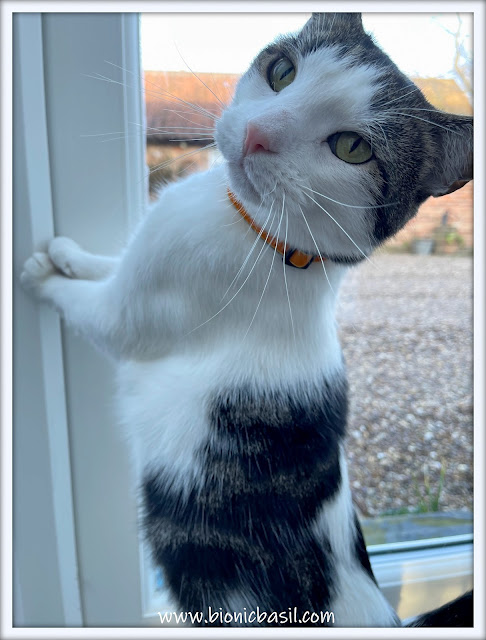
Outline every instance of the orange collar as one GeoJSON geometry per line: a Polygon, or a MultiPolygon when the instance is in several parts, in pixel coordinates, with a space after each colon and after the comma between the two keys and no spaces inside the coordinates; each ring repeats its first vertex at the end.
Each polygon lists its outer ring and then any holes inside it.
{"type": "Polygon", "coordinates": [[[227,191],[229,199],[235,208],[256,233],[260,235],[262,239],[275,249],[278,253],[285,257],[285,264],[301,269],[305,269],[309,267],[312,262],[324,261],[325,259],[318,255],[308,254],[296,249],[289,249],[285,242],[279,241],[273,236],[271,236],[256,223],[246,211],[243,206],[236,198],[232,192],[228,189],[227,191]]]}

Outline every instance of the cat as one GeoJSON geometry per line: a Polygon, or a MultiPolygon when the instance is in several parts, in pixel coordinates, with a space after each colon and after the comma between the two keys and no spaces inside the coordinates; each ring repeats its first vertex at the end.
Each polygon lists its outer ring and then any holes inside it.
{"type": "Polygon", "coordinates": [[[191,176],[164,189],[119,259],[90,255],[69,238],[54,237],[46,252],[36,252],[26,262],[20,278],[25,288],[60,312],[66,323],[118,362],[118,412],[139,467],[145,536],[178,608],[185,611],[279,612],[260,624],[289,624],[289,610],[316,614],[308,624],[332,624],[319,618],[321,611],[333,612],[335,626],[396,626],[402,624],[376,584],[351,500],[344,447],[347,410],[346,374],[335,323],[335,306],[340,280],[349,268],[370,257],[372,251],[404,226],[427,197],[447,194],[472,179],[472,118],[438,112],[363,30],[360,14],[313,14],[299,33],[277,39],[260,53],[238,83],[233,100],[216,122],[215,139],[225,161],[208,171],[191,176]]]}

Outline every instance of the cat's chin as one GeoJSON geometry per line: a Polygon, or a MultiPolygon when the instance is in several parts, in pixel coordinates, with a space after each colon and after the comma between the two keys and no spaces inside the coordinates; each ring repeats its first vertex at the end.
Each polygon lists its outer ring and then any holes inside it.
{"type": "MultiPolygon", "coordinates": [[[[237,199],[250,214],[255,211],[260,209],[267,196],[269,205],[272,200],[272,192],[275,192],[275,188],[260,192],[253,182],[249,174],[241,162],[239,163],[228,162],[228,178],[229,182],[228,186],[237,199]]],[[[348,255],[339,251],[327,251],[321,247],[321,255],[325,256],[326,260],[333,263],[344,266],[351,266],[360,264],[362,261],[368,259],[368,256],[363,254],[354,254],[348,255]]],[[[313,247],[304,247],[300,250],[310,253],[313,253],[313,247]]]]}
{"type": "Polygon", "coordinates": [[[253,206],[260,206],[266,195],[266,192],[260,193],[250,179],[242,165],[243,164],[228,162],[228,170],[229,186],[231,190],[246,209],[253,206]]]}
{"type": "MultiPolygon", "coordinates": [[[[282,196],[282,190],[286,182],[286,178],[281,175],[275,175],[275,168],[272,163],[266,163],[261,161],[261,157],[264,153],[260,153],[257,163],[254,158],[241,158],[238,162],[228,161],[230,187],[238,197],[244,206],[251,208],[253,206],[260,207],[264,201],[268,198],[267,202],[270,203],[282,196]]],[[[291,192],[287,194],[291,198],[291,192]]]]}
{"type": "Polygon", "coordinates": [[[259,204],[262,200],[264,194],[260,194],[255,186],[248,176],[241,163],[229,162],[228,167],[229,187],[243,204],[247,204],[248,199],[253,204],[259,204]]]}

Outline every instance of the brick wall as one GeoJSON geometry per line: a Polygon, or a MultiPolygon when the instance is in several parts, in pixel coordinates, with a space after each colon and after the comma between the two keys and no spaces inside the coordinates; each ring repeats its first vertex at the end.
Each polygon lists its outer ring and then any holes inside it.
{"type": "Polygon", "coordinates": [[[417,215],[393,238],[386,244],[391,247],[397,247],[411,243],[415,239],[420,238],[433,237],[434,233],[441,224],[443,217],[447,213],[447,224],[453,227],[462,238],[464,248],[472,248],[473,244],[473,187],[471,182],[462,188],[450,194],[437,198],[430,198],[421,206],[417,215]]]}

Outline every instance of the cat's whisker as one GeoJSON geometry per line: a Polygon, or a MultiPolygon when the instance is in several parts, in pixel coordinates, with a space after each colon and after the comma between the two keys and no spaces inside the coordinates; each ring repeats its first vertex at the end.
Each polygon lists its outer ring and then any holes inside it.
{"type": "Polygon", "coordinates": [[[178,53],[182,60],[189,70],[210,92],[213,95],[223,108],[226,106],[223,102],[209,86],[194,72],[183,57],[178,48],[176,44],[174,44],[175,47],[178,53]]]}
{"type": "Polygon", "coordinates": [[[393,115],[398,115],[415,119],[425,122],[430,125],[438,127],[447,131],[455,134],[460,136],[464,135],[459,132],[455,130],[444,126],[421,117],[410,114],[399,112],[388,112],[393,115]]]}
{"type": "Polygon", "coordinates": [[[221,225],[222,228],[232,226],[244,221],[245,220],[241,217],[238,217],[235,221],[221,225]]]}
{"type": "Polygon", "coordinates": [[[103,133],[93,135],[91,134],[81,134],[80,137],[86,137],[88,136],[102,138],[100,137],[105,136],[105,139],[99,139],[97,142],[104,144],[104,143],[117,141],[119,140],[140,139],[140,133],[130,133],[120,132],[121,135],[116,135],[115,132],[110,132],[105,134],[103,133]]]}
{"type": "MultiPolygon", "coordinates": [[[[177,109],[173,109],[166,107],[158,107],[158,112],[167,111],[176,114],[182,117],[181,114],[191,115],[195,114],[194,110],[193,109],[183,110],[177,109]]],[[[198,122],[194,122],[192,123],[200,127],[205,127],[212,128],[212,125],[203,125],[202,123],[198,122]]],[[[185,118],[183,118],[189,122],[193,122],[185,118]]],[[[151,93],[146,91],[145,91],[145,93],[151,93]]]]}
{"type": "Polygon", "coordinates": [[[311,230],[307,220],[302,209],[300,205],[298,205],[305,223],[313,241],[319,256],[325,277],[333,294],[336,295],[336,294],[332,286],[328,276],[327,271],[325,268],[324,261],[321,254],[317,243],[311,230]]]}
{"type": "MultiPolygon", "coordinates": [[[[221,160],[221,154],[218,155],[220,156],[215,156],[209,168],[210,171],[214,166],[215,164],[221,160]]],[[[215,147],[216,151],[218,151],[217,146],[215,147]]]]}
{"type": "MultiPolygon", "coordinates": [[[[107,140],[110,140],[109,136],[118,136],[112,139],[119,139],[144,135],[145,135],[145,128],[144,131],[128,133],[122,131],[85,134],[80,134],[80,137],[85,138],[91,137],[92,138],[105,136],[107,140]]],[[[165,131],[160,128],[147,127],[146,131],[150,131],[157,132],[152,135],[160,134],[161,135],[167,135],[188,134],[192,133],[195,135],[203,135],[205,139],[210,139],[214,140],[214,135],[209,135],[210,131],[208,131],[206,135],[206,130],[196,131],[165,131]]],[[[184,140],[193,140],[195,139],[184,138],[184,140]]]]}
{"type": "MultiPolygon", "coordinates": [[[[178,97],[166,90],[160,87],[153,82],[145,78],[144,81],[156,87],[161,93],[161,97],[169,96],[175,100],[189,106],[197,112],[206,115],[214,120],[217,116],[213,113],[208,110],[201,107],[188,102],[178,97]]],[[[114,63],[106,60],[104,62],[113,66],[119,69],[136,77],[141,81],[142,77],[138,74],[132,71],[114,63]]]]}
{"type": "Polygon", "coordinates": [[[157,97],[166,99],[169,97],[172,101],[177,102],[186,106],[190,109],[189,113],[196,114],[209,118],[214,121],[218,118],[218,114],[209,111],[195,104],[182,99],[167,91],[161,90],[157,92],[145,89],[144,91],[146,95],[147,94],[157,97]]]}
{"type": "Polygon", "coordinates": [[[158,85],[147,78],[143,78],[140,74],[123,67],[108,60],[104,60],[105,63],[117,68],[124,72],[136,77],[139,80],[143,80],[149,84],[153,86],[164,95],[170,96],[176,100],[184,103],[189,105],[194,108],[201,113],[205,113],[211,117],[215,117],[215,114],[208,110],[201,107],[190,102],[186,102],[158,85]]]}
{"type": "MultiPolygon", "coordinates": [[[[170,97],[173,101],[182,103],[190,109],[186,111],[182,111],[165,108],[161,108],[160,111],[169,111],[174,113],[184,120],[195,125],[201,124],[183,116],[181,113],[197,115],[209,118],[214,121],[218,117],[214,114],[206,113],[200,109],[197,105],[184,101],[169,93],[165,94],[144,89],[144,93],[150,95],[157,97],[164,98],[170,97]]],[[[107,82],[108,83],[117,84],[124,87],[127,87],[141,91],[142,87],[134,87],[124,82],[118,81],[100,74],[92,75],[88,74],[84,74],[86,77],[107,82]]]]}
{"type": "Polygon", "coordinates": [[[135,134],[125,134],[117,137],[107,138],[104,140],[99,141],[102,143],[112,142],[120,140],[139,139],[140,137],[139,135],[135,134]]]}
{"type": "Polygon", "coordinates": [[[374,146],[372,140],[373,135],[375,135],[377,139],[382,140],[386,147],[388,155],[391,153],[386,133],[382,125],[382,121],[385,122],[385,118],[374,115],[374,116],[364,123],[364,125],[367,129],[369,133],[370,139],[370,143],[373,150],[374,146]]]}
{"type": "MultiPolygon", "coordinates": [[[[259,240],[260,239],[269,220],[272,212],[273,204],[275,203],[272,203],[269,214],[255,240],[245,260],[227,289],[221,298],[220,302],[222,302],[232,287],[238,279],[240,275],[244,269],[254,249],[257,245],[259,240]]],[[[250,225],[247,231],[245,237],[251,228],[250,225]]],[[[263,202],[263,199],[259,207],[259,210],[263,202]]],[[[240,216],[238,216],[240,220],[244,219],[240,216]]],[[[230,224],[235,224],[234,222],[230,224]]]]}
{"type": "Polygon", "coordinates": [[[262,196],[262,198],[264,198],[268,196],[273,193],[276,189],[277,185],[277,181],[276,180],[274,188],[270,191],[262,196]]]}
{"type": "Polygon", "coordinates": [[[175,126],[153,127],[147,127],[141,124],[135,123],[129,123],[143,128],[144,130],[164,133],[171,132],[179,132],[183,133],[188,132],[214,132],[214,127],[210,126],[201,126],[185,127],[181,125],[175,126]]]}
{"type": "Polygon", "coordinates": [[[210,138],[214,140],[214,136],[212,131],[200,130],[202,131],[190,131],[188,130],[184,131],[170,130],[166,131],[159,129],[153,129],[152,131],[148,130],[148,132],[152,137],[156,138],[159,136],[164,136],[164,138],[170,135],[193,136],[201,136],[205,138],[210,138]]]}
{"type": "Polygon", "coordinates": [[[369,138],[369,142],[372,149],[374,149],[373,134],[373,127],[368,124],[365,123],[364,125],[366,129],[369,138]]]}
{"type": "Polygon", "coordinates": [[[195,161],[189,163],[189,164],[184,166],[178,171],[177,171],[175,175],[180,175],[186,171],[187,171],[193,166],[196,164],[196,160],[193,160],[195,161]]]}
{"type": "Polygon", "coordinates": [[[394,206],[399,203],[398,202],[383,204],[385,205],[372,205],[366,206],[358,205],[354,205],[343,203],[323,194],[312,189],[301,183],[296,183],[303,188],[313,193],[321,196],[328,200],[345,207],[360,209],[376,209],[394,206]]]}
{"type": "Polygon", "coordinates": [[[208,118],[214,122],[219,116],[210,112],[206,112],[203,108],[181,99],[174,95],[168,92],[165,94],[161,92],[157,93],[145,90],[144,92],[157,97],[166,99],[168,97],[175,102],[179,102],[185,106],[189,107],[189,111],[181,112],[174,110],[179,116],[190,123],[200,124],[180,115],[182,113],[187,113],[191,115],[199,115],[208,118]]]}
{"type": "Polygon", "coordinates": [[[189,142],[202,141],[213,140],[215,139],[211,136],[206,136],[208,137],[192,138],[171,139],[167,140],[170,142],[189,142]]]}
{"type": "Polygon", "coordinates": [[[366,260],[376,268],[378,268],[373,261],[371,261],[367,254],[363,251],[351,237],[347,231],[342,227],[328,211],[306,192],[303,193],[316,204],[320,209],[324,211],[328,216],[343,232],[363,256],[366,260]]]}
{"type": "MultiPolygon", "coordinates": [[[[266,248],[267,250],[270,245],[264,243],[253,265],[244,281],[240,287],[228,302],[217,312],[212,316],[202,323],[187,333],[185,337],[191,334],[211,321],[216,317],[229,306],[229,305],[236,297],[242,289],[248,280],[256,266],[261,255],[266,248]]],[[[275,217],[275,213],[272,219],[272,224],[275,217]]],[[[272,210],[274,202],[273,202],[271,207],[271,211],[272,210]]]]}
{"type": "MultiPolygon", "coordinates": [[[[164,110],[169,111],[175,114],[180,118],[185,121],[196,126],[206,126],[198,122],[190,119],[181,114],[198,115],[203,115],[203,117],[208,117],[203,114],[199,114],[193,110],[189,111],[179,111],[179,110],[164,108],[166,109],[160,109],[160,111],[164,110]]],[[[207,125],[207,128],[214,129],[213,125],[207,125]]],[[[213,123],[215,120],[213,118],[213,123]]]]}
{"type": "MultiPolygon", "coordinates": [[[[291,325],[293,334],[294,344],[296,343],[296,337],[295,330],[289,292],[286,273],[285,254],[282,257],[283,271],[285,287],[288,304],[291,325]]],[[[288,212],[284,212],[286,213],[286,223],[285,232],[284,247],[287,248],[288,226],[288,212]]],[[[283,196],[285,202],[285,193],[283,196]]]]}
{"type": "Polygon", "coordinates": [[[120,137],[123,133],[125,136],[125,132],[119,131],[117,132],[106,132],[100,133],[84,134],[80,134],[80,138],[96,137],[116,135],[120,137]]]}
{"type": "MultiPolygon", "coordinates": [[[[191,130],[195,131],[200,130],[209,130],[214,131],[214,126],[210,125],[205,125],[201,123],[193,123],[196,125],[191,127],[187,127],[181,124],[170,126],[166,125],[161,127],[147,127],[144,123],[140,123],[131,121],[127,124],[143,128],[145,130],[172,130],[176,129],[185,130],[191,130]]],[[[189,113],[187,112],[182,112],[175,110],[164,109],[173,112],[177,114],[184,113],[189,113]]]]}
{"type": "MultiPolygon", "coordinates": [[[[274,248],[270,267],[268,275],[261,295],[256,308],[253,316],[244,337],[245,339],[248,334],[254,321],[261,304],[270,279],[277,252],[276,248],[274,248]]],[[[284,202],[283,200],[282,210],[279,222],[276,233],[273,237],[277,239],[279,234],[283,217],[284,211],[284,202]]]]}
{"type": "MultiPolygon", "coordinates": [[[[194,129],[204,129],[214,130],[214,125],[204,125],[200,122],[189,119],[184,115],[203,115],[203,117],[209,117],[204,114],[201,114],[192,109],[182,111],[182,110],[158,107],[158,111],[167,111],[176,114],[180,118],[185,121],[193,125],[194,125],[194,129]]],[[[153,95],[153,92],[145,90],[145,94],[149,93],[153,95]]],[[[158,97],[162,97],[158,94],[154,94],[158,97]]],[[[178,125],[179,128],[182,128],[182,125],[178,125]]],[[[164,129],[168,129],[167,125],[164,129]]],[[[215,118],[212,118],[214,123],[215,118]]]]}
{"type": "MultiPolygon", "coordinates": [[[[263,205],[265,200],[268,195],[269,194],[264,194],[261,198],[260,204],[259,205],[256,211],[256,213],[257,215],[259,211],[263,205]]],[[[246,232],[244,237],[246,237],[251,231],[251,226],[248,225],[248,228],[246,232]]],[[[272,207],[275,200],[275,198],[272,202],[272,207]]],[[[264,226],[265,228],[266,222],[266,221],[265,221],[264,226]]],[[[273,224],[273,220],[272,218],[272,222],[273,224]]]]}
{"type": "MultiPolygon", "coordinates": [[[[110,142],[125,139],[138,138],[145,133],[141,132],[134,132],[130,134],[125,132],[111,132],[92,134],[81,134],[80,137],[97,137],[99,138],[104,137],[106,138],[100,142],[110,142]]],[[[210,135],[205,135],[202,137],[194,137],[192,138],[186,137],[179,139],[169,139],[168,142],[183,142],[206,141],[214,140],[214,136],[210,135]]],[[[157,129],[157,134],[152,135],[171,135],[184,134],[189,133],[184,131],[179,132],[171,131],[165,132],[157,129]]],[[[199,133],[198,135],[203,135],[199,133]]]]}
{"type": "Polygon", "coordinates": [[[126,87],[126,83],[121,82],[108,77],[103,75],[98,72],[93,72],[95,73],[89,74],[83,73],[82,76],[92,79],[104,81],[108,83],[118,84],[126,87]]]}
{"type": "MultiPolygon", "coordinates": [[[[420,88],[415,86],[415,87],[406,93],[405,93],[394,98],[386,102],[382,103],[379,104],[380,108],[381,109],[382,109],[387,106],[412,94],[417,92],[417,91],[421,92],[420,88]]],[[[406,91],[411,88],[407,86],[402,89],[402,91],[406,91]]]]}
{"type": "MultiPolygon", "coordinates": [[[[193,126],[191,127],[184,127],[180,125],[174,128],[170,127],[159,128],[160,134],[181,133],[187,133],[191,130],[200,135],[207,131],[208,134],[214,132],[214,127],[211,125],[204,125],[189,118],[182,114],[190,114],[201,115],[209,118],[214,121],[217,117],[212,113],[188,102],[181,100],[168,92],[161,93],[148,90],[144,87],[140,86],[135,88],[139,91],[144,90],[144,93],[164,97],[168,95],[175,101],[182,103],[188,109],[183,111],[174,109],[164,108],[159,110],[172,112],[193,126]]],[[[163,163],[150,168],[148,175],[152,174],[159,170],[164,168],[186,156],[192,155],[216,145],[215,143],[187,153],[163,163]]],[[[119,81],[96,72],[96,74],[83,74],[87,77],[122,86],[130,86],[128,83],[119,81]]],[[[128,138],[125,133],[120,132],[121,135],[117,138],[114,133],[110,133],[103,142],[110,142],[128,138]]],[[[108,61],[105,62],[141,79],[141,76],[108,61]]],[[[130,123],[140,128],[142,132],[149,131],[155,131],[157,128],[150,128],[146,129],[143,124],[137,123],[130,123]]],[[[206,137],[201,137],[200,140],[214,140],[214,135],[206,137]]],[[[183,168],[177,175],[181,174],[189,168],[192,164],[183,168]]],[[[148,80],[146,82],[158,86],[148,80]]],[[[108,134],[95,134],[101,136],[108,134]]],[[[184,142],[189,141],[185,137],[184,142]]],[[[142,179],[145,180],[146,176],[142,179]]]]}
{"type": "MultiPolygon", "coordinates": [[[[129,85],[125,82],[116,80],[97,72],[93,74],[81,74],[92,79],[103,81],[112,84],[116,84],[121,86],[143,91],[145,95],[150,95],[155,97],[164,98],[170,97],[175,102],[179,102],[190,109],[187,111],[181,112],[166,108],[159,109],[164,110],[172,111],[179,114],[184,113],[199,115],[210,118],[213,121],[217,119],[218,115],[192,103],[186,101],[165,90],[164,90],[148,80],[145,81],[151,84],[153,84],[159,89],[156,91],[140,87],[136,87],[129,85]]],[[[106,61],[104,61],[121,69],[123,68],[106,61]]],[[[137,75],[130,71],[126,70],[130,74],[137,75]]]]}
{"type": "MultiPolygon", "coordinates": [[[[90,74],[81,74],[85,77],[106,82],[110,84],[115,84],[140,91],[142,90],[142,87],[135,87],[124,82],[110,77],[105,75],[97,72],[90,74]]],[[[162,94],[148,90],[144,90],[144,93],[157,96],[159,96],[162,94]]]]}
{"type": "Polygon", "coordinates": [[[400,104],[400,109],[410,111],[408,110],[415,111],[423,111],[427,112],[438,113],[439,110],[434,108],[430,109],[415,107],[409,107],[401,105],[400,104]]]}
{"type": "Polygon", "coordinates": [[[166,161],[158,165],[151,167],[150,173],[161,169],[185,157],[193,155],[199,153],[204,150],[216,146],[216,143],[211,143],[213,144],[206,145],[196,150],[191,151],[180,155],[168,161],[166,161]]]}
{"type": "Polygon", "coordinates": [[[376,124],[380,129],[382,134],[382,136],[386,146],[387,152],[389,156],[391,155],[391,151],[389,146],[388,139],[386,135],[386,133],[381,123],[377,119],[376,124]]]}

